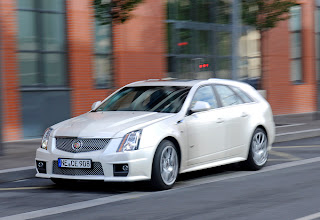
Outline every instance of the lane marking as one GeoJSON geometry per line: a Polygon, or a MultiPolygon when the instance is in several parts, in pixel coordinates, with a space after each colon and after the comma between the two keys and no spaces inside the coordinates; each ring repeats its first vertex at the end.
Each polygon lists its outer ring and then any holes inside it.
{"type": "Polygon", "coordinates": [[[178,187],[170,190],[165,191],[151,192],[136,192],[126,193],[118,195],[105,197],[102,198],[73,203],[66,205],[43,209],[14,215],[3,217],[0,218],[0,220],[5,220],[28,219],[37,218],[41,217],[73,211],[107,204],[116,202],[124,200],[141,198],[141,197],[153,194],[169,193],[175,190],[180,190],[182,189],[205,184],[218,182],[231,179],[249,176],[269,172],[289,168],[297,166],[320,162],[320,157],[316,157],[314,158],[306,159],[302,160],[279,164],[265,167],[261,170],[257,171],[247,171],[225,174],[225,175],[206,177],[194,180],[188,180],[188,182],[178,182],[178,187]]]}
{"type": "Polygon", "coordinates": [[[31,169],[35,169],[35,166],[29,166],[27,167],[13,168],[10,169],[0,170],[0,174],[5,173],[15,172],[19,171],[23,171],[31,169]]]}
{"type": "Polygon", "coordinates": [[[282,149],[293,148],[320,148],[320,145],[312,145],[308,146],[286,146],[272,147],[272,149],[281,149],[284,148],[282,149]]]}
{"type": "Polygon", "coordinates": [[[7,188],[0,188],[0,191],[8,191],[23,190],[27,190],[40,189],[44,189],[55,188],[52,186],[45,186],[41,187],[23,187],[7,188]]]}
{"type": "Polygon", "coordinates": [[[302,158],[297,157],[288,153],[280,152],[272,150],[268,153],[271,155],[277,156],[283,158],[291,160],[301,160],[302,158]]]}
{"type": "Polygon", "coordinates": [[[268,159],[268,161],[288,161],[286,162],[290,161],[294,161],[291,159],[268,159]]]}
{"type": "MultiPolygon", "coordinates": [[[[189,187],[194,186],[211,183],[227,180],[237,178],[249,176],[262,173],[280,170],[297,166],[310,164],[313,163],[320,162],[320,157],[316,157],[314,158],[306,159],[295,161],[284,163],[274,165],[265,167],[262,169],[258,171],[245,171],[238,173],[232,173],[219,176],[215,177],[206,177],[201,179],[193,180],[184,183],[185,186],[180,188],[185,188],[189,187]]],[[[176,189],[172,189],[175,190],[180,189],[178,188],[176,189]]]]}
{"type": "Polygon", "coordinates": [[[12,181],[15,183],[24,182],[28,181],[28,179],[24,179],[20,180],[12,181]]]}
{"type": "Polygon", "coordinates": [[[310,129],[308,130],[299,131],[291,132],[284,133],[276,134],[277,138],[279,136],[282,136],[292,134],[306,133],[314,131],[320,131],[320,129],[310,129]]]}
{"type": "Polygon", "coordinates": [[[0,220],[9,220],[28,219],[37,218],[51,215],[63,213],[78,210],[97,206],[115,202],[125,200],[138,198],[147,195],[151,194],[153,192],[131,192],[133,193],[129,193],[106,197],[80,202],[70,204],[56,207],[39,210],[20,214],[4,217],[0,218],[0,220]]]}
{"type": "Polygon", "coordinates": [[[311,220],[315,219],[320,218],[320,212],[313,214],[303,217],[296,219],[297,220],[311,220]]]}
{"type": "Polygon", "coordinates": [[[301,123],[297,124],[293,124],[285,125],[276,126],[276,128],[281,128],[288,127],[297,126],[304,125],[307,123],[301,123]]]}

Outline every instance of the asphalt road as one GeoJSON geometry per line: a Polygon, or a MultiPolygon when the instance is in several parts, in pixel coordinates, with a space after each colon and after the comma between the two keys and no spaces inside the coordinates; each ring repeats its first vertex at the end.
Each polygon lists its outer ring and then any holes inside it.
{"type": "Polygon", "coordinates": [[[33,178],[9,183],[0,184],[0,220],[7,219],[82,219],[199,219],[282,219],[320,219],[320,137],[277,143],[271,152],[267,166],[260,171],[252,172],[240,170],[236,165],[225,166],[182,175],[173,189],[168,191],[154,192],[145,182],[133,183],[84,183],[63,187],[56,186],[49,180],[33,178]]]}

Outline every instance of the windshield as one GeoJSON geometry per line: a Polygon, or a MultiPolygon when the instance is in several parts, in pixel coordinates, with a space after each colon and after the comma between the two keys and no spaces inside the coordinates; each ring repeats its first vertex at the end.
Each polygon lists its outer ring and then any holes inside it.
{"type": "Polygon", "coordinates": [[[190,87],[180,87],[158,86],[144,86],[140,87],[126,87],[119,91],[103,103],[99,107],[96,111],[145,111],[154,112],[175,113],[179,112],[190,89],[190,87]]]}

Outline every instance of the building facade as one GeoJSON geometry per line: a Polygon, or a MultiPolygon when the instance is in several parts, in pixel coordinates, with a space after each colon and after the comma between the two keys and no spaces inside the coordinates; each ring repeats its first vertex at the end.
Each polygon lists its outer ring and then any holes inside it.
{"type": "Polygon", "coordinates": [[[234,79],[248,82],[257,88],[266,90],[268,100],[271,104],[275,115],[317,111],[317,97],[319,97],[316,74],[318,70],[317,65],[320,61],[317,51],[320,33],[318,25],[320,6],[316,0],[300,0],[299,5],[291,9],[292,16],[290,20],[281,22],[277,27],[260,35],[254,28],[242,23],[241,18],[242,13],[240,0],[146,0],[132,12],[132,18],[123,24],[101,25],[95,19],[91,0],[0,0],[1,91],[2,127],[3,141],[9,141],[30,138],[39,138],[47,127],[53,124],[89,111],[92,103],[103,99],[117,89],[128,83],[139,80],[168,77],[183,78],[209,78],[213,77],[234,79]],[[260,42],[262,49],[260,53],[260,42]]]}
{"type": "Polygon", "coordinates": [[[298,5],[293,7],[290,12],[292,17],[289,20],[280,22],[277,27],[263,34],[263,58],[264,60],[263,87],[267,92],[267,98],[271,105],[275,115],[311,112],[319,111],[319,103],[317,100],[320,95],[319,90],[319,57],[319,32],[320,16],[319,12],[320,1],[298,0],[298,5]]]}

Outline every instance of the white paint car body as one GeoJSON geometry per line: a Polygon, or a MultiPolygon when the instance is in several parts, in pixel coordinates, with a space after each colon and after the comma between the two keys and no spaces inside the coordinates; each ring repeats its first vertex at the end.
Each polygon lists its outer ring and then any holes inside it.
{"type": "MultiPolygon", "coordinates": [[[[166,113],[135,111],[111,111],[89,112],[57,124],[51,127],[52,131],[48,140],[47,149],[39,148],[36,153],[36,161],[46,162],[46,173],[37,172],[36,176],[43,178],[52,178],[86,180],[120,181],[133,181],[148,180],[152,178],[153,163],[156,151],[159,145],[164,139],[168,139],[175,144],[179,155],[179,173],[183,173],[247,160],[250,144],[255,130],[259,127],[264,129],[268,139],[268,152],[275,138],[275,129],[272,112],[269,104],[255,89],[247,84],[229,80],[215,79],[203,80],[180,81],[168,80],[149,80],[130,84],[124,87],[157,86],[182,86],[191,87],[182,107],[178,113],[166,113]],[[188,114],[193,97],[198,88],[207,85],[220,85],[236,86],[252,98],[252,102],[207,110],[188,114]],[[53,173],[53,162],[60,158],[77,159],[89,159],[93,162],[101,163],[104,175],[62,175],[53,173]],[[90,152],[74,153],[63,151],[56,148],[56,137],[70,137],[88,139],[96,138],[111,139],[104,149],[90,152]],[[140,142],[137,150],[117,152],[120,144],[126,134],[138,130],[142,130],[140,142]],[[128,164],[129,170],[127,176],[114,176],[114,164],[128,164]]],[[[103,101],[104,103],[112,95],[103,101]]]]}

